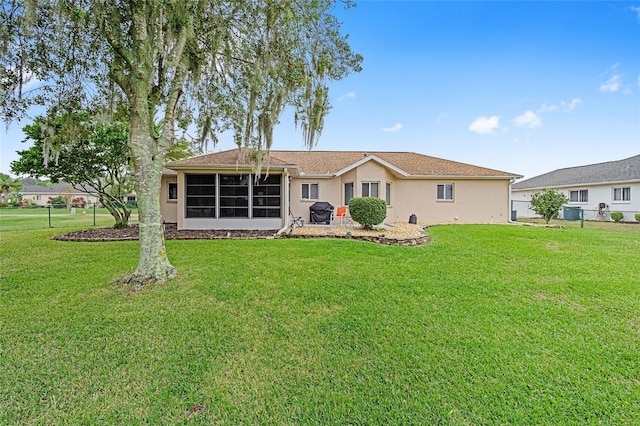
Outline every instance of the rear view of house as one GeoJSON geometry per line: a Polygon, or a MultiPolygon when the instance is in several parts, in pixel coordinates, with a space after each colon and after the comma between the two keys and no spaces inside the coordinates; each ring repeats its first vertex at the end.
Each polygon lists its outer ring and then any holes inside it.
{"type": "Polygon", "coordinates": [[[507,223],[510,216],[510,184],[520,175],[408,152],[302,151],[271,151],[258,178],[253,174],[251,161],[236,149],[177,161],[167,164],[162,183],[163,199],[162,205],[163,217],[168,222],[176,222],[179,229],[279,229],[288,225],[292,216],[301,217],[308,222],[310,218],[309,207],[319,201],[327,202],[336,207],[347,206],[352,197],[379,197],[387,203],[387,222],[406,222],[414,213],[422,223],[507,223]]]}

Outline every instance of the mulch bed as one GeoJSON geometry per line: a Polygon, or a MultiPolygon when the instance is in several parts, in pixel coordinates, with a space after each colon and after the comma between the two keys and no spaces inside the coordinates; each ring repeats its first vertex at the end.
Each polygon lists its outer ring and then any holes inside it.
{"type": "MultiPolygon", "coordinates": [[[[245,239],[270,238],[274,236],[278,230],[177,230],[176,224],[166,224],[164,234],[166,240],[207,239],[245,239]]],[[[108,228],[96,228],[70,232],[53,236],[53,240],[68,241],[100,242],[109,241],[139,240],[139,230],[137,224],[133,224],[126,228],[122,229],[108,228]]]]}

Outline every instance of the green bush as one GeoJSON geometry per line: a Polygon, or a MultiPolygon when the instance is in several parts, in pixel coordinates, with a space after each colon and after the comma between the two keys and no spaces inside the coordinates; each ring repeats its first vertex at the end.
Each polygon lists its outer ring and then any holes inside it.
{"type": "Polygon", "coordinates": [[[547,224],[552,219],[554,219],[558,217],[561,207],[569,201],[569,200],[564,194],[551,189],[546,189],[534,192],[533,192],[530,203],[533,210],[544,218],[547,224]]]}
{"type": "Polygon", "coordinates": [[[384,200],[376,197],[354,197],[349,202],[349,211],[352,219],[363,226],[366,229],[372,229],[373,226],[382,223],[386,216],[386,204],[384,200]]]}
{"type": "Polygon", "coordinates": [[[66,208],[67,206],[67,200],[65,197],[61,196],[54,196],[56,197],[51,197],[49,201],[53,208],[66,208]]]}
{"type": "Polygon", "coordinates": [[[635,214],[635,220],[640,222],[640,212],[639,214],[635,214]]]}
{"type": "Polygon", "coordinates": [[[615,211],[610,213],[610,216],[615,222],[619,222],[624,216],[623,212],[615,211]]]}

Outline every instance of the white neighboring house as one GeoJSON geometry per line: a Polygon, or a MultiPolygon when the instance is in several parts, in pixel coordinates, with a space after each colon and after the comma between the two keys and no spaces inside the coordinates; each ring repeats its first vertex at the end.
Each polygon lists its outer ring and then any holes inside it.
{"type": "Polygon", "coordinates": [[[640,154],[626,159],[582,166],[560,169],[515,183],[511,188],[511,197],[513,201],[513,207],[518,217],[533,217],[537,216],[530,207],[529,203],[532,193],[548,188],[564,193],[570,200],[566,207],[580,207],[585,210],[585,220],[609,219],[608,212],[619,211],[624,213],[623,221],[635,221],[635,213],[640,213],[640,154]]]}

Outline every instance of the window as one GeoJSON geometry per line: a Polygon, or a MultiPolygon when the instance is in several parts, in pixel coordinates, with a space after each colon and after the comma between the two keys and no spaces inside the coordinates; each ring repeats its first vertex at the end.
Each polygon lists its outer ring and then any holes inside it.
{"type": "Polygon", "coordinates": [[[454,187],[452,183],[447,183],[449,184],[438,184],[437,187],[437,200],[440,201],[453,201],[454,199],[454,187]]]}
{"type": "Polygon", "coordinates": [[[386,192],[385,196],[386,204],[387,206],[391,206],[391,183],[387,182],[386,185],[386,192]]]}
{"type": "Polygon", "coordinates": [[[377,182],[362,182],[362,196],[365,197],[379,197],[378,184],[377,182]]]}
{"type": "Polygon", "coordinates": [[[588,190],[575,190],[573,191],[569,191],[569,194],[570,202],[584,203],[588,202],[588,190]]]}
{"type": "Polygon", "coordinates": [[[350,200],[354,197],[354,185],[351,181],[351,183],[345,183],[344,188],[344,205],[348,205],[350,200]]]}
{"type": "Polygon", "coordinates": [[[249,213],[248,207],[249,203],[249,183],[250,175],[225,175],[221,174],[219,177],[219,189],[220,193],[219,198],[220,208],[219,206],[219,218],[249,218],[249,213]]]}
{"type": "Polygon", "coordinates": [[[178,187],[176,182],[169,182],[168,185],[168,200],[171,201],[177,201],[178,195],[178,187]]]}
{"type": "Polygon", "coordinates": [[[613,188],[613,201],[622,202],[632,201],[631,200],[631,187],[621,187],[619,188],[613,188]]]}
{"type": "Polygon", "coordinates": [[[252,217],[258,218],[277,218],[281,217],[281,175],[270,175],[266,178],[261,178],[258,183],[254,183],[252,191],[253,196],[252,203],[252,217]]]}
{"type": "Polygon", "coordinates": [[[203,218],[201,217],[211,218],[215,218],[216,196],[216,174],[210,174],[202,175],[196,174],[186,174],[186,218],[203,218]]]}
{"type": "Polygon", "coordinates": [[[303,183],[302,186],[302,197],[300,198],[307,200],[317,200],[318,198],[318,184],[316,183],[303,183]]]}

